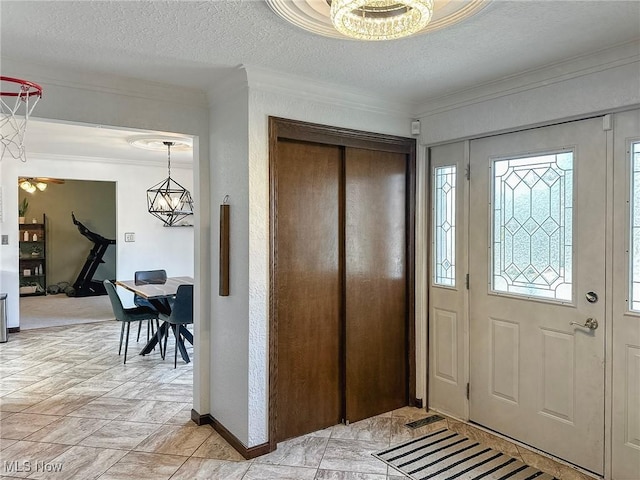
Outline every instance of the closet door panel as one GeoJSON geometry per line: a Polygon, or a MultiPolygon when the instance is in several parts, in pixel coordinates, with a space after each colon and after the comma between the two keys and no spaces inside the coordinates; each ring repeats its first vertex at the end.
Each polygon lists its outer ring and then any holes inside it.
{"type": "Polygon", "coordinates": [[[341,417],[340,362],[340,313],[341,291],[339,267],[339,192],[341,165],[341,151],[339,147],[280,140],[278,144],[276,167],[277,192],[275,294],[276,310],[278,318],[277,346],[277,442],[340,423],[341,417]]]}
{"type": "Polygon", "coordinates": [[[347,147],[345,154],[345,300],[346,418],[353,422],[407,405],[407,339],[406,190],[407,166],[406,155],[347,147]]]}

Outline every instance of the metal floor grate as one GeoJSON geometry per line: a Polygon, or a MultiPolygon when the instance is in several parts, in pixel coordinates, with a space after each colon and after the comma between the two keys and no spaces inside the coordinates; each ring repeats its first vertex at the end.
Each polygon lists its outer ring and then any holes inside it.
{"type": "Polygon", "coordinates": [[[408,423],[404,426],[414,429],[439,421],[444,420],[444,417],[437,415],[433,415],[408,423]]]}

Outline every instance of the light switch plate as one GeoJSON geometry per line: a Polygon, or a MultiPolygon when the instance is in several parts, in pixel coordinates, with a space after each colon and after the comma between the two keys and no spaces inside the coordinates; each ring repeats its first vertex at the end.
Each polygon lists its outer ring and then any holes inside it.
{"type": "Polygon", "coordinates": [[[135,233],[131,232],[126,232],[124,235],[124,241],[127,242],[135,242],[135,233]]]}
{"type": "Polygon", "coordinates": [[[1,244],[3,245],[7,245],[9,244],[8,235],[4,234],[2,235],[1,236],[1,244]]]}

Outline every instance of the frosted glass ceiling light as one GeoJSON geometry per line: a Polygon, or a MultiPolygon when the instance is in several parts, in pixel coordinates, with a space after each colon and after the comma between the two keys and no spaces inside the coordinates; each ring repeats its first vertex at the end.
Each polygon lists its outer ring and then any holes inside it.
{"type": "MultiPolygon", "coordinates": [[[[33,186],[32,185],[28,180],[24,180],[19,183],[20,188],[21,188],[29,193],[33,186]]],[[[33,191],[35,191],[35,188],[33,188],[33,191]]]]}
{"type": "Polygon", "coordinates": [[[347,36],[362,40],[389,40],[404,37],[415,33],[425,28],[431,19],[433,12],[433,0],[332,0],[330,13],[333,24],[338,31],[347,36]]]}
{"type": "Polygon", "coordinates": [[[63,184],[66,182],[64,180],[45,177],[22,177],[18,179],[18,183],[19,187],[29,193],[34,193],[37,191],[44,192],[47,188],[49,183],[58,184],[63,184]]]}

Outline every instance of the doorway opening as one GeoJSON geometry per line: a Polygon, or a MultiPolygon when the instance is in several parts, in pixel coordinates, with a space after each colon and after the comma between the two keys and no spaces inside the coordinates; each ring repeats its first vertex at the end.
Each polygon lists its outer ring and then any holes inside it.
{"type": "Polygon", "coordinates": [[[43,184],[33,192],[19,188],[19,203],[23,208],[25,215],[24,223],[19,225],[20,236],[19,243],[20,323],[22,329],[29,329],[110,320],[114,317],[107,298],[99,295],[78,295],[78,286],[86,284],[86,264],[92,263],[95,270],[90,279],[94,282],[116,279],[116,245],[105,245],[103,254],[97,259],[93,250],[94,244],[82,235],[73,221],[72,214],[89,229],[108,239],[116,239],[116,182],[32,177],[20,177],[18,181],[21,186],[25,182],[43,184]]]}
{"type": "MultiPolygon", "coordinates": [[[[48,240],[58,239],[58,235],[53,229],[62,224],[69,229],[69,240],[80,246],[78,256],[66,266],[70,271],[56,279],[50,277],[52,265],[47,271],[48,279],[43,289],[62,282],[75,283],[93,245],[79,231],[78,226],[73,224],[71,213],[75,212],[76,219],[90,230],[102,236],[116,241],[115,245],[109,245],[103,257],[105,264],[100,264],[96,270],[94,280],[110,279],[123,280],[133,279],[135,271],[163,268],[172,276],[195,276],[194,218],[175,227],[165,228],[161,221],[149,214],[147,203],[147,189],[167,177],[167,150],[162,141],[157,148],[153,140],[175,140],[185,147],[172,149],[171,164],[171,176],[193,192],[194,181],[193,137],[173,133],[110,127],[37,119],[31,121],[27,162],[1,162],[2,177],[10,180],[3,184],[5,196],[12,195],[19,197],[18,179],[64,179],[64,184],[48,183],[46,190],[29,194],[30,210],[26,215],[25,222],[32,222],[35,216],[38,223],[43,223],[42,213],[46,214],[51,231],[48,240]],[[83,193],[63,213],[62,221],[53,223],[47,211],[35,210],[37,201],[57,189],[62,189],[75,183],[84,187],[83,193]],[[98,214],[108,208],[112,219],[111,226],[105,227],[95,222],[96,212],[85,211],[84,206],[95,202],[98,214]],[[100,185],[109,185],[112,192],[108,206],[103,206],[94,198],[100,185]],[[143,144],[145,148],[138,148],[135,142],[143,144]]],[[[2,249],[2,262],[15,267],[5,273],[9,293],[9,318],[15,318],[15,323],[9,321],[10,332],[19,332],[20,304],[20,281],[18,246],[19,229],[17,211],[15,217],[7,215],[4,221],[9,244],[16,247],[2,249]]],[[[133,295],[122,292],[123,304],[133,307],[133,295]]],[[[49,253],[56,255],[55,249],[49,253]]]]}

